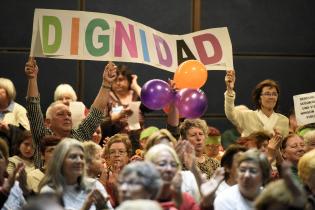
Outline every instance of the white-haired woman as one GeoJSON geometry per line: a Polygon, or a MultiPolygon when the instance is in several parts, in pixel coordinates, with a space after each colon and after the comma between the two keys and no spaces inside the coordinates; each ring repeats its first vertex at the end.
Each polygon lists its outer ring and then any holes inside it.
{"type": "Polygon", "coordinates": [[[54,93],[54,101],[61,101],[65,104],[68,105],[71,103],[69,102],[77,101],[77,97],[76,93],[73,88],[70,84],[61,84],[57,86],[54,93]]]}
{"type": "Polygon", "coordinates": [[[68,138],[64,138],[57,146],[54,151],[52,159],[49,164],[44,178],[40,184],[39,188],[41,193],[48,192],[54,192],[61,195],[65,205],[65,209],[90,209],[90,210],[107,208],[112,209],[111,204],[105,200],[109,196],[101,183],[95,179],[86,177],[84,151],[82,143],[74,139],[68,138]]]}
{"type": "Polygon", "coordinates": [[[167,145],[163,144],[157,144],[149,149],[145,155],[145,160],[153,163],[156,167],[160,173],[163,184],[158,200],[163,208],[164,209],[173,209],[175,208],[181,210],[199,210],[200,208],[192,196],[187,193],[182,193],[181,188],[182,178],[180,174],[181,164],[179,159],[174,149],[167,145]]]}
{"type": "Polygon", "coordinates": [[[6,78],[0,77],[0,130],[1,132],[5,122],[5,125],[10,124],[17,126],[22,125],[25,129],[30,130],[30,127],[28,119],[26,114],[26,110],[23,106],[19,104],[14,101],[16,97],[16,90],[13,83],[10,79],[6,78]]]}
{"type": "Polygon", "coordinates": [[[162,183],[161,179],[160,174],[156,168],[151,162],[143,161],[135,161],[125,166],[119,175],[118,181],[118,185],[119,199],[120,203],[130,200],[144,199],[149,200],[154,200],[158,197],[162,183]]]}
{"type": "Polygon", "coordinates": [[[315,130],[310,130],[312,131],[309,131],[303,136],[305,145],[305,152],[311,151],[311,150],[315,149],[315,130]]]}
{"type": "Polygon", "coordinates": [[[89,177],[97,179],[105,169],[105,158],[103,158],[103,148],[99,145],[92,141],[85,141],[84,143],[83,141],[84,153],[86,162],[87,174],[89,177]]]}

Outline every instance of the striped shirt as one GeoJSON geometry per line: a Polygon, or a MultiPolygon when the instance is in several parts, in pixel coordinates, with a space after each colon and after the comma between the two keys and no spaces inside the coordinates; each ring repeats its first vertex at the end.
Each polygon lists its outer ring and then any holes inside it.
{"type": "MultiPolygon", "coordinates": [[[[31,131],[33,136],[33,142],[35,149],[34,159],[34,163],[36,168],[40,168],[42,165],[40,146],[42,138],[47,135],[54,135],[54,133],[50,128],[45,127],[44,123],[44,119],[40,104],[40,97],[27,97],[27,102],[26,107],[27,111],[27,115],[30,122],[31,131]]],[[[91,139],[93,134],[96,129],[100,124],[103,118],[103,111],[93,107],[92,106],[88,115],[79,125],[77,129],[72,129],[69,137],[74,138],[80,141],[85,141],[91,139]]]]}

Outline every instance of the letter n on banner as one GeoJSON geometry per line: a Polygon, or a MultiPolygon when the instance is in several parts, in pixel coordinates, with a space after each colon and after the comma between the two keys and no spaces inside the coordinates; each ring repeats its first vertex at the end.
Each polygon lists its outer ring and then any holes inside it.
{"type": "Polygon", "coordinates": [[[120,57],[122,57],[122,50],[123,42],[125,43],[128,49],[129,53],[132,58],[138,58],[137,46],[136,42],[134,26],[130,24],[128,24],[129,32],[129,36],[121,21],[116,21],[115,40],[115,56],[120,57]]]}

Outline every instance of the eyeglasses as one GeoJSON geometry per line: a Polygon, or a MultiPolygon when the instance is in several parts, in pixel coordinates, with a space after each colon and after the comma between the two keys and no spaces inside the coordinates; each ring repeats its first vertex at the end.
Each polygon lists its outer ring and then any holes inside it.
{"type": "Polygon", "coordinates": [[[272,97],[270,96],[278,97],[278,93],[274,92],[273,93],[267,92],[266,93],[262,93],[261,96],[263,96],[272,97]]]}
{"type": "Polygon", "coordinates": [[[112,156],[116,155],[117,154],[121,156],[125,155],[127,152],[128,151],[122,150],[109,150],[109,155],[112,156]]]}

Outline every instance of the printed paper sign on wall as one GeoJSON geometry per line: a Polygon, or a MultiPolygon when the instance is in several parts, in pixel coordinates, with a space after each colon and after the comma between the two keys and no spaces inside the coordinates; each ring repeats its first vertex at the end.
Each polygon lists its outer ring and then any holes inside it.
{"type": "Polygon", "coordinates": [[[295,111],[295,112],[297,123],[300,126],[305,125],[311,123],[315,123],[315,92],[311,92],[311,93],[302,94],[293,96],[295,111]]]}

